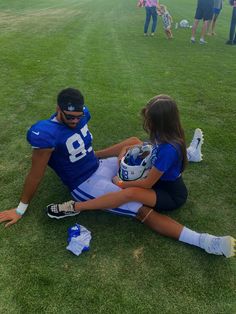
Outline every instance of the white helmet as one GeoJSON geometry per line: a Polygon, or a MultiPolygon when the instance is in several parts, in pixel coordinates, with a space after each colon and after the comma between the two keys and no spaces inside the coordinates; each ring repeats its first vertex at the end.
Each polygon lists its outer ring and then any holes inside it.
{"type": "Polygon", "coordinates": [[[151,167],[151,165],[152,145],[148,144],[142,144],[144,145],[139,145],[129,149],[121,161],[118,176],[124,181],[128,181],[135,180],[146,177],[151,167]]]}
{"type": "Polygon", "coordinates": [[[189,28],[190,26],[189,22],[185,19],[181,20],[179,24],[181,26],[179,27],[185,28],[189,28]]]}

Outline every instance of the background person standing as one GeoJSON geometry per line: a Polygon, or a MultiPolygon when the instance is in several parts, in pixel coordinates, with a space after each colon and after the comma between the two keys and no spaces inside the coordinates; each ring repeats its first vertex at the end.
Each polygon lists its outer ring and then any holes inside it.
{"type": "Polygon", "coordinates": [[[208,27],[209,21],[211,21],[213,16],[213,12],[214,0],[198,0],[197,7],[195,14],[195,17],[194,24],[192,28],[192,33],[191,42],[194,43],[195,43],[195,36],[198,25],[200,20],[203,20],[203,23],[201,31],[200,40],[200,44],[204,44],[208,43],[205,40],[205,35],[208,27]]]}
{"type": "Polygon", "coordinates": [[[215,30],[216,21],[222,9],[222,1],[224,0],[214,0],[213,15],[213,17],[210,24],[208,32],[208,35],[216,35],[215,30]]]}
{"type": "Polygon", "coordinates": [[[233,6],[231,22],[230,27],[229,39],[226,43],[226,44],[231,45],[236,45],[236,0],[230,0],[230,4],[233,6]]]}
{"type": "Polygon", "coordinates": [[[144,25],[144,36],[148,36],[148,30],[151,19],[152,18],[151,36],[154,36],[155,30],[156,32],[157,23],[157,19],[158,15],[157,12],[157,8],[159,8],[159,4],[158,0],[139,0],[138,5],[139,7],[144,6],[146,11],[146,17],[144,25]]]}

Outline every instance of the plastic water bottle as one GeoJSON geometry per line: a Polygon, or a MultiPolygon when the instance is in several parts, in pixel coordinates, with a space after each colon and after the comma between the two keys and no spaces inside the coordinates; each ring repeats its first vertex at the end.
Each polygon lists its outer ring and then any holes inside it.
{"type": "Polygon", "coordinates": [[[80,235],[80,225],[76,223],[75,225],[69,228],[68,229],[68,243],[70,242],[72,237],[76,237],[80,235]]]}

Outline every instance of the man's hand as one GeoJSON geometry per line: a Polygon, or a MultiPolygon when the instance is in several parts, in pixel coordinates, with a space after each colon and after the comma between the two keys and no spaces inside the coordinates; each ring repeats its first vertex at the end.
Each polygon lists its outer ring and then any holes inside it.
{"type": "Polygon", "coordinates": [[[16,208],[13,208],[13,209],[2,211],[4,212],[0,212],[0,223],[8,221],[9,222],[5,224],[5,228],[6,227],[12,226],[11,225],[16,223],[18,220],[22,218],[22,216],[16,213],[16,208]]]}

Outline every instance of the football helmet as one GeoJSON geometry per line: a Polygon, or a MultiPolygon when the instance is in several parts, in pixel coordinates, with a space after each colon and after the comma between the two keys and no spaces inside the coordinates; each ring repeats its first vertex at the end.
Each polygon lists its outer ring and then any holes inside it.
{"type": "Polygon", "coordinates": [[[190,26],[189,22],[185,19],[181,20],[179,24],[181,28],[189,28],[190,26]]]}
{"type": "Polygon", "coordinates": [[[127,181],[138,180],[138,179],[146,177],[151,167],[151,165],[152,145],[148,144],[144,143],[146,144],[135,146],[131,148],[130,148],[122,159],[120,163],[119,171],[118,175],[123,181],[127,181]]]}

